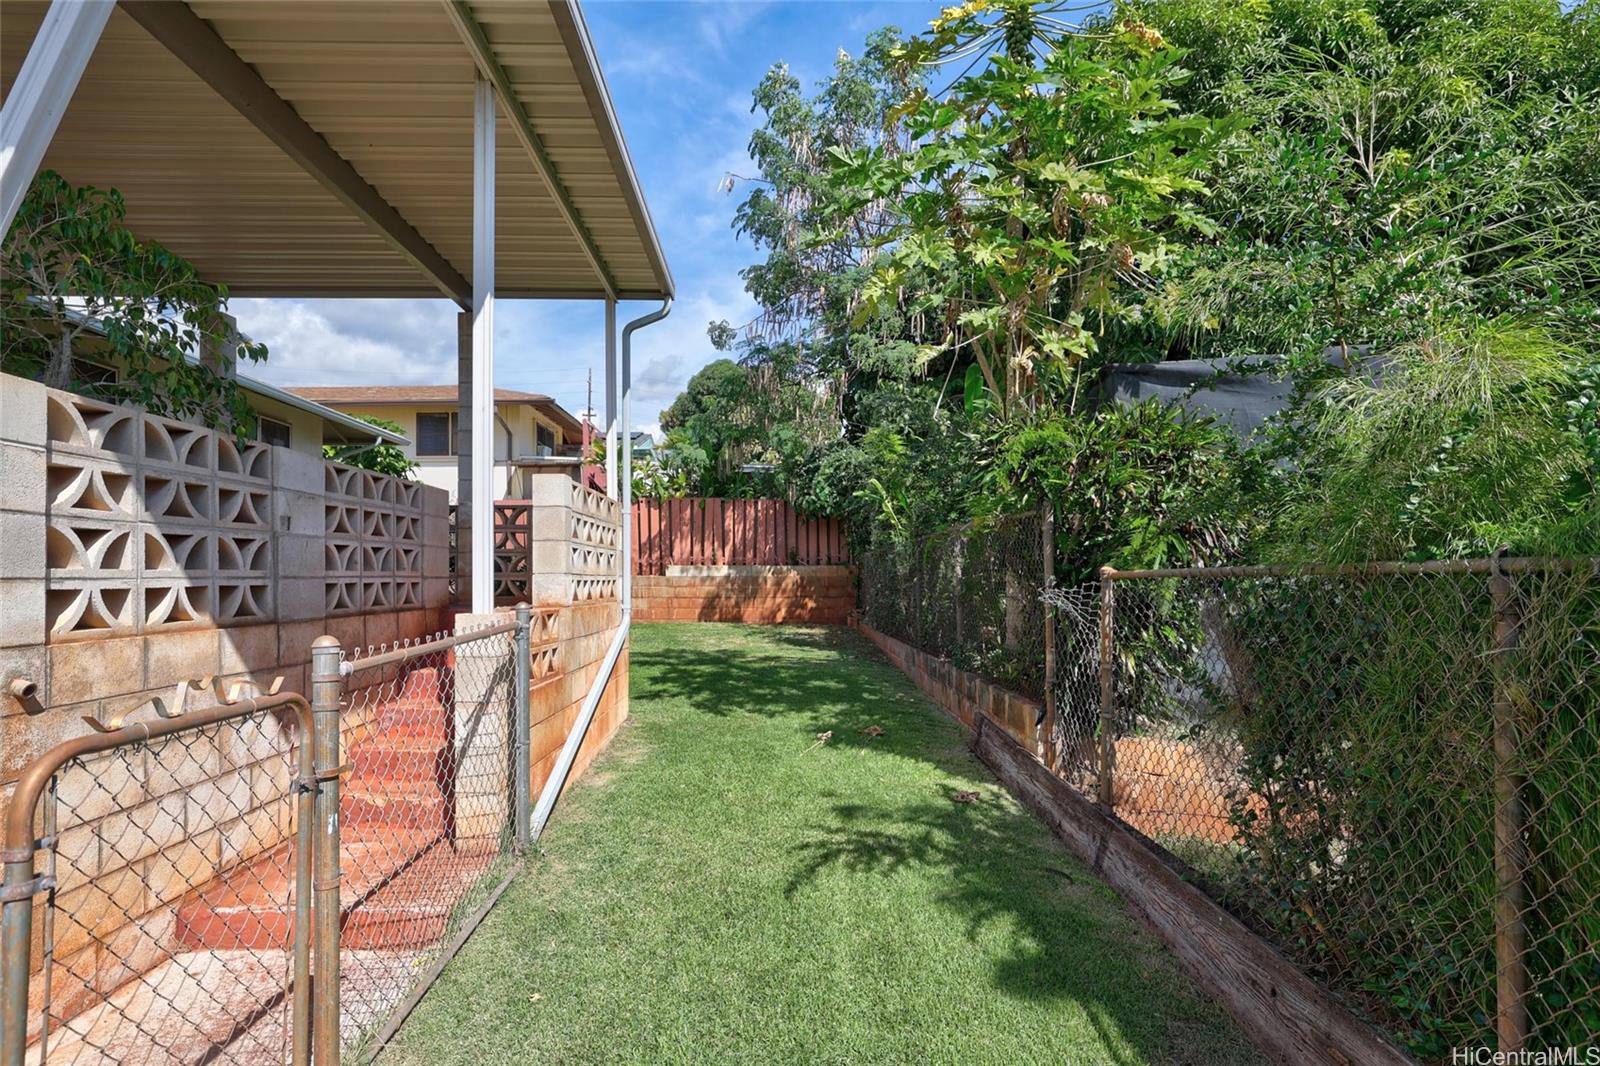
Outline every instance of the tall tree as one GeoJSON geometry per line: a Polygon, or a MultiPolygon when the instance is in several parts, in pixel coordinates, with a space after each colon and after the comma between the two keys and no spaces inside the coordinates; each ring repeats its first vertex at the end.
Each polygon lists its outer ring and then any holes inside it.
{"type": "Polygon", "coordinates": [[[890,197],[898,210],[877,238],[883,252],[863,293],[868,310],[890,303],[933,318],[940,332],[927,355],[966,349],[1001,414],[1036,402],[1041,388],[1071,411],[1083,402],[1085,381],[1103,361],[1098,339],[1109,325],[1140,320],[1147,300],[1182,242],[1216,232],[1198,206],[1208,168],[1238,120],[1181,112],[1170,93],[1187,78],[1179,51],[1146,25],[1126,21],[1091,32],[1060,22],[1042,5],[1023,0],[976,0],[950,10],[899,53],[904,62],[943,70],[962,63],[968,68],[942,93],[916,88],[895,105],[915,143],[905,152],[836,148],[837,178],[857,204],[890,197]]]}
{"type": "Polygon", "coordinates": [[[102,335],[106,354],[123,366],[119,381],[94,385],[99,395],[151,411],[245,434],[254,427],[254,413],[233,380],[189,359],[206,345],[232,345],[234,358],[257,362],[267,356],[266,346],[231,335],[224,324],[227,290],[203,280],[194,265],[158,244],[140,241],[125,227],[125,205],[119,192],[90,186],[76,187],[51,170],[37,175],[5,239],[0,279],[0,363],[10,372],[39,377],[52,387],[67,388],[75,383],[74,364],[85,334],[102,335]]]}

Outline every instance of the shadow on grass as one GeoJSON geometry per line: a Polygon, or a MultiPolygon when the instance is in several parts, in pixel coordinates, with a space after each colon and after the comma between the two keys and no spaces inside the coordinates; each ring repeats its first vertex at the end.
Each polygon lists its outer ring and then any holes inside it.
{"type": "Polygon", "coordinates": [[[785,894],[793,899],[833,869],[888,878],[903,870],[932,866],[948,877],[936,900],[964,919],[968,939],[976,944],[989,927],[1006,941],[1002,955],[994,961],[992,980],[995,990],[1024,1002],[1075,1002],[1098,1036],[1106,1063],[1250,1061],[1248,1050],[1231,1057],[1216,1055],[1219,1032],[1208,1034],[1192,1049],[1184,1045],[1194,1034],[1171,1018],[1174,1006],[1151,975],[1156,963],[1109,900],[1095,899],[1087,875],[1061,867],[1078,864],[1040,847],[1033,817],[1000,801],[988,785],[974,803],[957,802],[953,786],[944,786],[939,794],[905,805],[835,804],[832,814],[839,824],[814,825],[811,840],[794,847],[797,866],[785,894]]]}
{"type": "MultiPolygon", "coordinates": [[[[913,708],[891,685],[895,669],[853,631],[840,627],[782,627],[771,627],[762,633],[762,644],[781,646],[771,651],[727,646],[712,650],[701,647],[656,648],[637,656],[637,698],[662,698],[683,702],[700,713],[721,717],[743,714],[796,720],[797,726],[813,732],[832,730],[836,747],[857,744],[913,756],[923,754],[919,736],[898,736],[892,730],[882,738],[868,739],[862,731],[896,716],[925,722],[924,711],[937,717],[940,712],[924,704],[913,708]],[[784,653],[784,648],[805,649],[804,657],[784,653]]],[[[727,631],[734,634],[740,628],[729,624],[727,631]]]]}
{"type": "Polygon", "coordinates": [[[833,731],[832,746],[855,747],[917,760],[961,779],[904,802],[855,801],[831,791],[818,792],[831,814],[806,830],[806,839],[793,847],[794,867],[784,895],[793,900],[833,871],[891,879],[903,870],[934,869],[938,903],[961,918],[969,941],[992,956],[994,990],[1026,1003],[1072,1001],[1092,1024],[1107,1063],[1256,1061],[1248,1046],[1172,972],[1173,967],[1141,939],[1130,921],[1046,835],[1033,815],[1001,798],[1000,788],[971,756],[954,743],[958,727],[910,689],[877,650],[850,630],[773,628],[745,645],[730,627],[730,639],[716,647],[659,647],[635,659],[641,697],[675,699],[708,716],[750,714],[793,721],[807,732],[833,731]],[[977,801],[961,803],[958,793],[976,787],[977,801]],[[876,724],[887,732],[871,740],[862,731],[876,724]],[[1183,1007],[1172,999],[1187,992],[1183,1007]]]}

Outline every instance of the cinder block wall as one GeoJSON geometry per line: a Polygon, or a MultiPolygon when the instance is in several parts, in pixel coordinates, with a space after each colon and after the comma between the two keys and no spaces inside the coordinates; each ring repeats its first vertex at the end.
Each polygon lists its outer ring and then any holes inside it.
{"type": "MultiPolygon", "coordinates": [[[[256,443],[238,444],[230,436],[0,375],[0,810],[9,807],[17,772],[51,746],[91,730],[84,718],[150,717],[149,697],[172,699],[177,684],[209,677],[266,684],[281,674],[285,689],[307,693],[311,642],[329,632],[349,648],[419,637],[441,628],[448,599],[448,497],[441,491],[256,443]],[[20,700],[8,689],[15,678],[33,682],[37,694],[20,700]]],[[[56,930],[52,995],[61,1015],[113,989],[162,957],[180,900],[199,884],[281,842],[288,828],[288,741],[275,721],[258,720],[251,728],[204,731],[59,777],[58,900],[75,918],[56,930]]],[[[215,702],[209,689],[188,695],[191,710],[215,702]]]]}
{"type": "MultiPolygon", "coordinates": [[[[620,624],[620,514],[616,501],[571,481],[562,471],[531,477],[529,487],[527,584],[524,589],[536,611],[555,611],[553,622],[556,638],[553,655],[544,660],[535,653],[530,706],[531,732],[531,789],[535,799],[547,781],[620,624]]],[[[568,780],[568,787],[606,746],[628,714],[628,654],[624,648],[602,698],[568,780]]]]}
{"type": "Polygon", "coordinates": [[[635,622],[681,622],[696,621],[757,623],[844,624],[855,605],[855,571],[849,566],[670,566],[664,576],[636,575],[633,580],[633,606],[635,622]]]}
{"type": "MultiPolygon", "coordinates": [[[[562,608],[555,622],[559,633],[554,670],[541,678],[536,677],[530,694],[531,743],[530,748],[532,794],[536,798],[548,780],[557,756],[577,718],[579,709],[595,679],[620,622],[619,604],[613,600],[578,604],[562,608]]],[[[628,652],[624,648],[580,750],[567,786],[577,779],[599,753],[603,751],[628,716],[628,652]]]]}
{"type": "Polygon", "coordinates": [[[230,436],[0,375],[0,686],[23,677],[37,684],[37,698],[26,703],[0,694],[1,781],[56,742],[84,732],[83,716],[108,717],[185,681],[216,675],[230,681],[284,676],[285,689],[306,692],[311,642],[329,632],[348,647],[389,643],[437,631],[448,602],[448,501],[443,491],[260,444],[237,446],[230,436]]]}

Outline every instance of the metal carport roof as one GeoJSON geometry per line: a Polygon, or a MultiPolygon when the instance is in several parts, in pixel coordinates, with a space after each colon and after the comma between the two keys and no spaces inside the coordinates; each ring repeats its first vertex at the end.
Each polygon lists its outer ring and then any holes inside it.
{"type": "MultiPolygon", "coordinates": [[[[423,297],[444,294],[469,303],[472,260],[474,66],[498,88],[495,289],[503,297],[656,299],[671,294],[673,283],[627,154],[580,12],[571,0],[483,0],[471,4],[410,0],[377,4],[347,0],[197,0],[191,3],[123,1],[112,13],[43,160],[74,183],[117,187],[127,199],[129,228],[192,260],[207,277],[244,296],[423,297]]],[[[0,11],[0,90],[8,95],[48,3],[8,0],[0,11]]]]}

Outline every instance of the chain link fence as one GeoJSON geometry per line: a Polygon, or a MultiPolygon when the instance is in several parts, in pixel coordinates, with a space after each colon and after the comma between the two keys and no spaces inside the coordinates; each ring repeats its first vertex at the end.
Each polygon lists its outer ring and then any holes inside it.
{"type": "Polygon", "coordinates": [[[255,1063],[304,1061],[294,1017],[308,1017],[309,941],[295,914],[305,898],[296,892],[297,873],[309,874],[309,706],[297,695],[239,701],[218,689],[213,706],[182,716],[182,703],[199,697],[180,686],[176,706],[158,705],[169,717],[125,726],[117,719],[49,754],[23,772],[8,816],[6,858],[6,1054],[26,1054],[26,1062],[56,1064],[255,1063]]]}
{"type": "Polygon", "coordinates": [[[868,623],[879,632],[951,661],[956,666],[1028,696],[1040,697],[1044,689],[1045,610],[1040,594],[1046,583],[1045,539],[1040,515],[1031,513],[970,523],[914,542],[874,545],[861,561],[861,608],[868,623]]]}
{"type": "Polygon", "coordinates": [[[994,683],[1046,700],[1045,762],[1068,783],[1164,851],[1216,899],[1422,1059],[1443,1062],[1456,1047],[1585,1048],[1600,1044],[1600,560],[1479,560],[1439,563],[1287,568],[1246,567],[1108,573],[1097,585],[1053,588],[1041,518],[1022,515],[871,550],[862,559],[861,608],[872,628],[994,683]]]}
{"type": "Polygon", "coordinates": [[[516,728],[519,694],[516,627],[504,625],[389,651],[375,648],[342,664],[346,692],[340,721],[344,754],[340,855],[342,921],[339,936],[342,1038],[347,1051],[361,1058],[387,1041],[432,976],[431,968],[495,887],[507,879],[517,853],[518,741],[516,728]]]}
{"type": "Polygon", "coordinates": [[[1442,1060],[1459,1047],[1587,1047],[1600,1042],[1600,566],[1511,560],[1504,575],[1480,560],[1457,564],[1290,571],[1251,569],[1110,575],[1100,586],[1052,592],[1057,622],[1056,753],[1065,778],[1185,864],[1214,896],[1424,1059],[1442,1060]]]}
{"type": "Polygon", "coordinates": [[[85,735],[56,747],[23,769],[6,815],[3,956],[5,1064],[278,1064],[368,1059],[379,1051],[509,883],[530,841],[529,712],[533,611],[519,607],[514,621],[350,656],[329,636],[313,645],[312,700],[293,693],[243,696],[243,689],[186,682],[170,701],[150,700],[85,735]]]}

